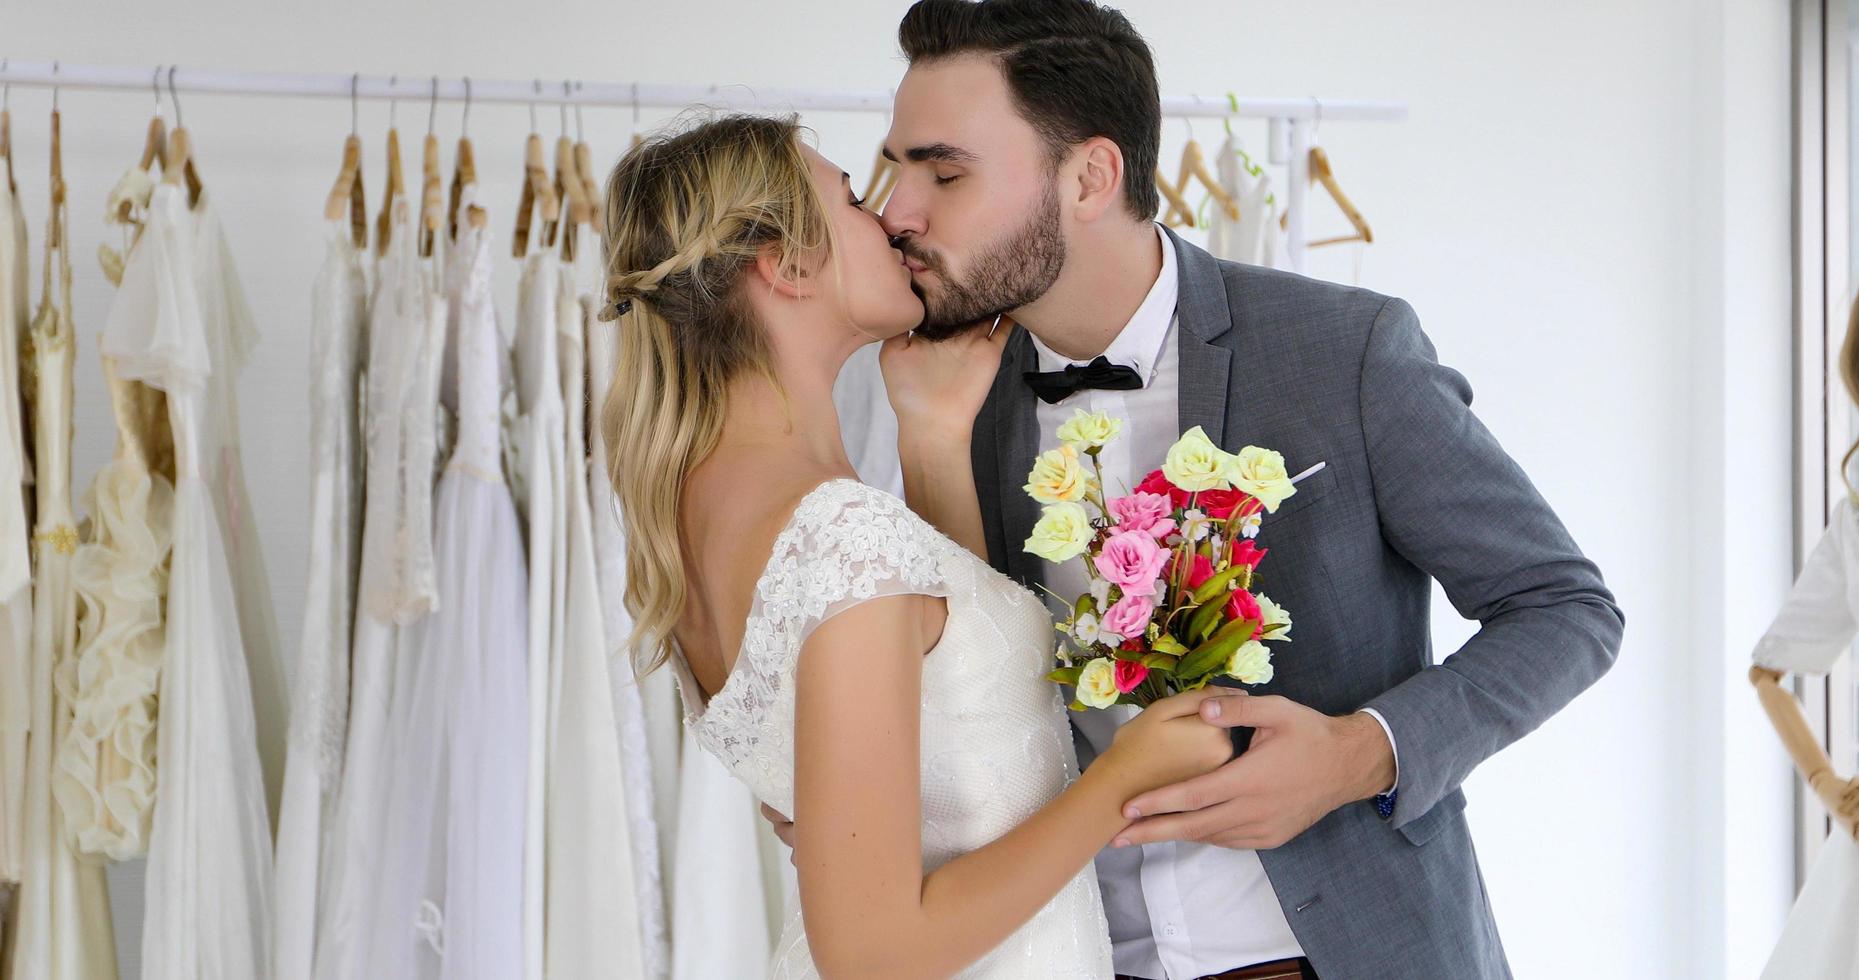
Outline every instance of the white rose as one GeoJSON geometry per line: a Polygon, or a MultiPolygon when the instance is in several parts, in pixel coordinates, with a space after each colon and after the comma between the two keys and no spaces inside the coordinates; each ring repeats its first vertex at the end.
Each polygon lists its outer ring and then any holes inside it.
{"type": "Polygon", "coordinates": [[[1238,454],[1228,457],[1229,465],[1225,475],[1234,487],[1258,499],[1268,512],[1275,513],[1280,503],[1297,492],[1286,471],[1283,457],[1280,453],[1254,446],[1246,446],[1238,454]]]}
{"type": "Polygon", "coordinates": [[[1164,475],[1173,485],[1185,491],[1194,492],[1227,488],[1228,482],[1227,473],[1230,457],[1207,437],[1201,426],[1195,426],[1183,435],[1168,450],[1162,467],[1164,475]]]}
{"type": "Polygon", "coordinates": [[[1063,562],[1076,557],[1084,552],[1096,533],[1084,508],[1077,503],[1061,502],[1045,507],[1041,517],[1024,543],[1024,550],[1052,562],[1063,562]]]}
{"type": "Polygon", "coordinates": [[[1086,664],[1082,669],[1076,690],[1076,695],[1079,702],[1090,707],[1102,708],[1114,705],[1119,697],[1115,682],[1115,670],[1113,662],[1107,658],[1097,658],[1086,664]]]}
{"type": "Polygon", "coordinates": [[[1083,467],[1077,447],[1070,445],[1063,446],[1040,455],[1030,473],[1024,490],[1035,499],[1044,504],[1079,501],[1096,488],[1095,480],[1083,467]]]}
{"type": "Polygon", "coordinates": [[[1257,594],[1255,598],[1261,610],[1262,620],[1266,630],[1262,639],[1290,642],[1289,634],[1292,624],[1291,616],[1283,607],[1279,606],[1263,594],[1257,594]]]}
{"type": "Polygon", "coordinates": [[[1273,674],[1270,651],[1259,641],[1247,641],[1229,659],[1226,669],[1227,675],[1249,685],[1265,684],[1272,680],[1273,674]]]}
{"type": "Polygon", "coordinates": [[[1057,437],[1062,443],[1072,445],[1081,450],[1101,448],[1120,434],[1124,422],[1101,412],[1090,413],[1078,408],[1071,419],[1061,424],[1057,430],[1057,437]]]}

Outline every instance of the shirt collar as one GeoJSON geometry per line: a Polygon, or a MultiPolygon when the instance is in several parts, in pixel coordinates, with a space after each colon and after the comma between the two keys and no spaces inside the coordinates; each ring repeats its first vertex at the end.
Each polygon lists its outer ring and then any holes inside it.
{"type": "MultiPolygon", "coordinates": [[[[1146,387],[1154,378],[1176,310],[1179,289],[1175,248],[1159,223],[1154,225],[1161,246],[1162,265],[1155,282],[1129,321],[1115,337],[1102,355],[1110,362],[1135,368],[1146,387]]],[[[1054,351],[1034,336],[1032,340],[1037,352],[1040,371],[1058,371],[1069,365],[1082,365],[1090,362],[1069,359],[1054,351]]]]}

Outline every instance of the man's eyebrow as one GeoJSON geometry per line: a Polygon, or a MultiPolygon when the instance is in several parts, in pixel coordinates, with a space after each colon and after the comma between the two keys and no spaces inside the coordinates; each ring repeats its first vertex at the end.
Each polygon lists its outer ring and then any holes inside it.
{"type": "MultiPolygon", "coordinates": [[[[905,156],[913,162],[937,161],[942,162],[969,163],[979,160],[977,155],[965,149],[949,144],[939,142],[911,148],[905,151],[905,156]]],[[[887,145],[882,150],[883,158],[898,163],[897,157],[887,145]]]]}

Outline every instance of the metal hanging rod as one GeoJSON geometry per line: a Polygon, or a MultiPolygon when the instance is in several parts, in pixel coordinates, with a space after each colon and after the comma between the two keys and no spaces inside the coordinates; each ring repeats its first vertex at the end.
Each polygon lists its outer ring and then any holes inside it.
{"type": "MultiPolygon", "coordinates": [[[[543,78],[543,92],[536,91],[536,79],[506,80],[404,74],[390,75],[228,71],[180,66],[170,74],[163,66],[164,86],[195,93],[402,100],[434,99],[452,102],[539,104],[679,109],[698,104],[722,108],[838,112],[889,112],[893,94],[885,90],[842,90],[763,88],[740,85],[673,85],[636,82],[576,81],[569,91],[563,91],[560,78],[543,78]]],[[[1328,121],[1397,121],[1407,117],[1404,103],[1302,98],[1230,98],[1224,95],[1163,98],[1164,116],[1328,121]]],[[[0,82],[26,86],[147,92],[155,66],[123,67],[10,60],[0,70],[0,82]]]]}

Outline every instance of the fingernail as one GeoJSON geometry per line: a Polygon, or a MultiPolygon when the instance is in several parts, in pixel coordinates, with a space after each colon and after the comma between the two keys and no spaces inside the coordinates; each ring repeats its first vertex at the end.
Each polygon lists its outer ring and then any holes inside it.
{"type": "Polygon", "coordinates": [[[1123,848],[1129,846],[1129,841],[1123,838],[1119,838],[1114,841],[1112,846],[1115,848],[1123,848]]]}
{"type": "Polygon", "coordinates": [[[1128,806],[1124,811],[1124,816],[1128,819],[1134,820],[1140,818],[1141,814],[1138,808],[1134,806],[1128,806]]]}
{"type": "Polygon", "coordinates": [[[1217,697],[1204,702],[1203,709],[1206,716],[1211,719],[1220,717],[1222,711],[1221,702],[1217,697]]]}

